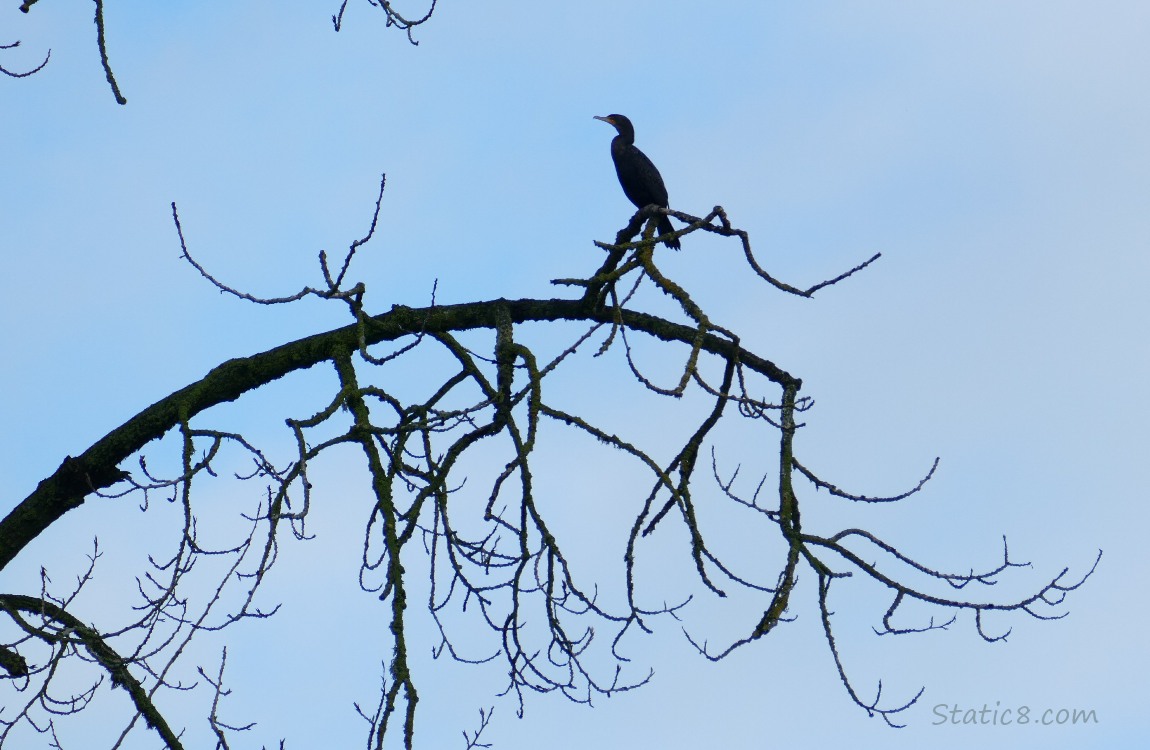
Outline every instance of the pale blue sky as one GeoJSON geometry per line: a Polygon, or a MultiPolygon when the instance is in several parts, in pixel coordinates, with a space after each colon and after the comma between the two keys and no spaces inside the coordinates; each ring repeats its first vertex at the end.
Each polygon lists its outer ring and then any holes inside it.
{"type": "MultiPolygon", "coordinates": [[[[1026,583],[1088,568],[1098,547],[1106,554],[1094,578],[1068,600],[1070,617],[1052,623],[1016,618],[1007,644],[982,644],[965,617],[947,632],[892,639],[871,634],[888,602],[877,590],[839,588],[839,640],[858,689],[901,698],[928,687],[906,730],[893,731],[848,702],[820,636],[809,571],[791,611],[800,618],[718,666],[697,657],[671,621],[631,652],[656,667],[654,684],[585,709],[553,696],[530,696],[524,720],[495,698],[501,671],[422,663],[419,732],[428,747],[457,747],[481,705],[497,707],[487,738],[499,748],[826,747],[841,739],[858,748],[1133,748],[1145,745],[1146,619],[1147,429],[1150,140],[1148,5],[1137,2],[741,2],[442,3],[413,48],[367,4],[352,0],[339,35],[328,20],[339,4],[174,3],[106,9],[111,60],[129,105],[116,106],[98,65],[90,5],[40,2],[25,16],[12,3],[0,12],[0,43],[23,42],[0,58],[9,70],[34,66],[51,47],[50,65],[29,80],[0,79],[0,247],[4,366],[0,370],[2,513],[61,463],[153,401],[198,378],[217,363],[344,323],[343,310],[316,302],[268,310],[219,295],[181,261],[168,205],[176,200],[192,251],[223,280],[256,294],[279,296],[319,282],[315,256],[363,235],[381,171],[389,175],[378,237],[355,263],[376,309],[425,303],[437,278],[439,301],[552,295],[548,279],[589,273],[601,259],[591,240],[609,240],[632,213],[609,164],[610,128],[590,117],[619,111],[635,121],[639,145],[659,164],[675,208],[700,215],[718,203],[751,235],[760,259],[776,276],[801,286],[832,276],[880,250],[885,257],[865,273],[808,301],[784,296],[749,278],[735,245],[693,235],[661,262],[720,323],[739,331],[744,343],[798,376],[817,403],[800,438],[800,458],[838,485],[877,495],[909,487],[939,454],[941,471],[923,494],[894,507],[853,509],[803,486],[805,528],[822,533],[857,524],[881,533],[928,563],[960,568],[993,564],[1005,533],[1026,583]],[[995,704],[1096,710],[1100,723],[1089,727],[937,727],[932,706],[995,704]]],[[[328,505],[317,507],[316,540],[287,552],[274,593],[287,603],[275,620],[236,634],[234,719],[261,722],[251,742],[315,748],[322,737],[362,745],[350,700],[372,703],[385,613],[370,596],[340,625],[323,609],[355,596],[356,524],[342,509],[362,492],[351,458],[326,466],[328,505]],[[320,665],[300,666],[299,643],[329,644],[320,665]]],[[[91,501],[47,534],[3,575],[3,591],[30,592],[46,559],[68,580],[97,533],[108,552],[107,585],[131,585],[130,551],[165,526],[126,503],[91,501]]],[[[315,372],[220,412],[220,422],[264,429],[276,444],[293,393],[328,399],[331,377],[315,372]]],[[[735,633],[749,616],[701,597],[687,619],[693,633],[735,633]]],[[[552,462],[556,512],[604,493],[552,462]]],[[[637,437],[658,440],[663,427],[620,392],[619,419],[637,437]]],[[[736,447],[736,429],[725,448],[750,466],[774,445],[736,447]]],[[[610,579],[622,550],[588,563],[610,579]]],[[[623,483],[608,455],[599,482],[623,483]]]]}

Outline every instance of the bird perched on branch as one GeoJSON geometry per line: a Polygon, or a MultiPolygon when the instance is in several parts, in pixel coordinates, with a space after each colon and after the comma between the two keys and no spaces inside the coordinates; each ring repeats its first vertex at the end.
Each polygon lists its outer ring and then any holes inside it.
{"type": "MultiPolygon", "coordinates": [[[[648,157],[634,145],[634,127],[627,117],[617,114],[594,117],[615,127],[617,134],[611,142],[611,153],[619,181],[627,197],[636,207],[641,209],[651,204],[664,208],[668,208],[668,194],[662,178],[658,170],[648,157]]],[[[668,216],[661,216],[656,227],[660,235],[666,235],[675,231],[668,216]]],[[[678,238],[663,239],[664,244],[677,250],[681,247],[678,238]]]]}

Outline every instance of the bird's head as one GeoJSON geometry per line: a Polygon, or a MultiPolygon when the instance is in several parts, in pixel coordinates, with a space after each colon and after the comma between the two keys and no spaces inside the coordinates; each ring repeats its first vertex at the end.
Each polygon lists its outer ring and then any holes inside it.
{"type": "Polygon", "coordinates": [[[594,119],[603,121],[613,126],[621,136],[630,142],[634,142],[634,129],[630,120],[625,116],[618,114],[611,114],[607,116],[595,116],[594,119]]]}

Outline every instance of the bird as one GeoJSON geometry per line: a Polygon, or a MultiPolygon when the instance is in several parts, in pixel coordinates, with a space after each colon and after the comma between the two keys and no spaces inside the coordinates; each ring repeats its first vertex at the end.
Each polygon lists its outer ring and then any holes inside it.
{"type": "MultiPolygon", "coordinates": [[[[603,121],[613,126],[617,132],[611,143],[611,153],[619,181],[626,196],[637,208],[641,209],[651,204],[664,208],[668,208],[668,193],[659,171],[648,157],[634,145],[634,127],[628,118],[619,114],[611,114],[607,116],[594,116],[594,119],[603,121]]],[[[675,229],[666,215],[659,217],[657,228],[660,235],[668,235],[675,229]]],[[[663,240],[664,245],[677,250],[681,247],[679,239],[671,237],[663,240]]]]}

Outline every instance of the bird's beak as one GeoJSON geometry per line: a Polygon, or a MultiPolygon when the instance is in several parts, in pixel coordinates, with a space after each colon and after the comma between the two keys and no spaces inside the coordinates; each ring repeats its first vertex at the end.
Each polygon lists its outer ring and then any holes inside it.
{"type": "Polygon", "coordinates": [[[603,121],[614,126],[614,121],[610,117],[604,116],[594,116],[593,119],[603,121]]]}

